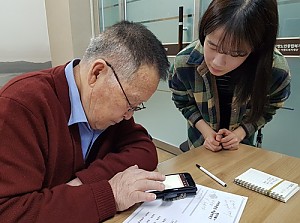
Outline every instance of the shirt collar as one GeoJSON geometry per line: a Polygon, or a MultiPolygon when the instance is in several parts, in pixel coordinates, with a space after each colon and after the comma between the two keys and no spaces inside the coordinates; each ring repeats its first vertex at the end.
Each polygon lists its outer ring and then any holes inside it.
{"type": "Polygon", "coordinates": [[[198,65],[199,65],[204,62],[204,54],[203,54],[204,52],[203,47],[200,42],[199,40],[198,40],[195,46],[191,52],[188,59],[187,63],[193,65],[191,64],[198,65]]]}
{"type": "Polygon", "coordinates": [[[88,124],[87,118],[86,116],[81,102],[79,93],[75,80],[73,69],[80,61],[79,59],[73,59],[65,68],[65,73],[67,81],[69,88],[69,94],[71,106],[71,112],[70,117],[68,123],[69,126],[76,123],[80,123],[83,122],[88,124]]]}

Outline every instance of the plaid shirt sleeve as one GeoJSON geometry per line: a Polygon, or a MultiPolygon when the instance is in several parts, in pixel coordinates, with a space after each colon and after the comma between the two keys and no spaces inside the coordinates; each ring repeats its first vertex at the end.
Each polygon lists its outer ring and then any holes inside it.
{"type": "Polygon", "coordinates": [[[195,42],[186,48],[177,55],[174,62],[174,65],[172,66],[168,82],[169,83],[169,87],[172,92],[172,100],[174,101],[175,105],[187,120],[193,125],[202,118],[201,114],[196,104],[195,99],[193,94],[195,91],[195,76],[196,68],[198,64],[192,64],[188,63],[189,58],[191,53],[194,49],[195,42]]]}

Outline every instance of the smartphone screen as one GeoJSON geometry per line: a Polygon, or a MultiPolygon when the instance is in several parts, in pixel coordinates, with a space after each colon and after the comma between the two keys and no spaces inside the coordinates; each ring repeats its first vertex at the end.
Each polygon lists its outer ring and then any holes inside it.
{"type": "Polygon", "coordinates": [[[165,181],[163,181],[163,182],[165,186],[165,190],[161,191],[148,191],[154,193],[157,195],[156,199],[162,199],[166,201],[176,200],[177,199],[181,199],[187,196],[196,194],[197,188],[194,181],[192,177],[189,173],[174,173],[176,174],[172,174],[166,175],[165,181]]]}
{"type": "Polygon", "coordinates": [[[165,181],[163,182],[165,185],[165,189],[169,189],[176,188],[184,187],[184,184],[180,175],[179,174],[176,174],[172,175],[167,175],[165,181]]]}

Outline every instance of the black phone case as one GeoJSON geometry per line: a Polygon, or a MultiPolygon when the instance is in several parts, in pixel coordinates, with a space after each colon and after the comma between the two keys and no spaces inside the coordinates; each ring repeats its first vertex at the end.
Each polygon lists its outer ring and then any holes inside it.
{"type": "Polygon", "coordinates": [[[155,191],[152,193],[155,193],[157,197],[157,199],[162,199],[166,201],[170,201],[184,198],[191,195],[195,195],[197,191],[197,188],[195,183],[191,175],[190,174],[185,172],[186,173],[181,173],[167,174],[169,175],[173,175],[177,174],[184,175],[184,181],[183,182],[185,186],[183,187],[177,188],[167,189],[163,191],[155,191]]]}

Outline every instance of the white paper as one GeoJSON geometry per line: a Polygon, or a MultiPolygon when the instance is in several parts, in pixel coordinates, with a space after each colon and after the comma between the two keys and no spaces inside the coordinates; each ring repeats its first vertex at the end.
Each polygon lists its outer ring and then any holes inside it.
{"type": "Polygon", "coordinates": [[[248,198],[246,197],[209,188],[201,185],[197,185],[198,190],[196,195],[175,201],[163,201],[160,199],[150,202],[145,202],[130,215],[123,223],[190,223],[199,222],[204,223],[208,222],[223,223],[237,223],[240,219],[248,198]]]}

